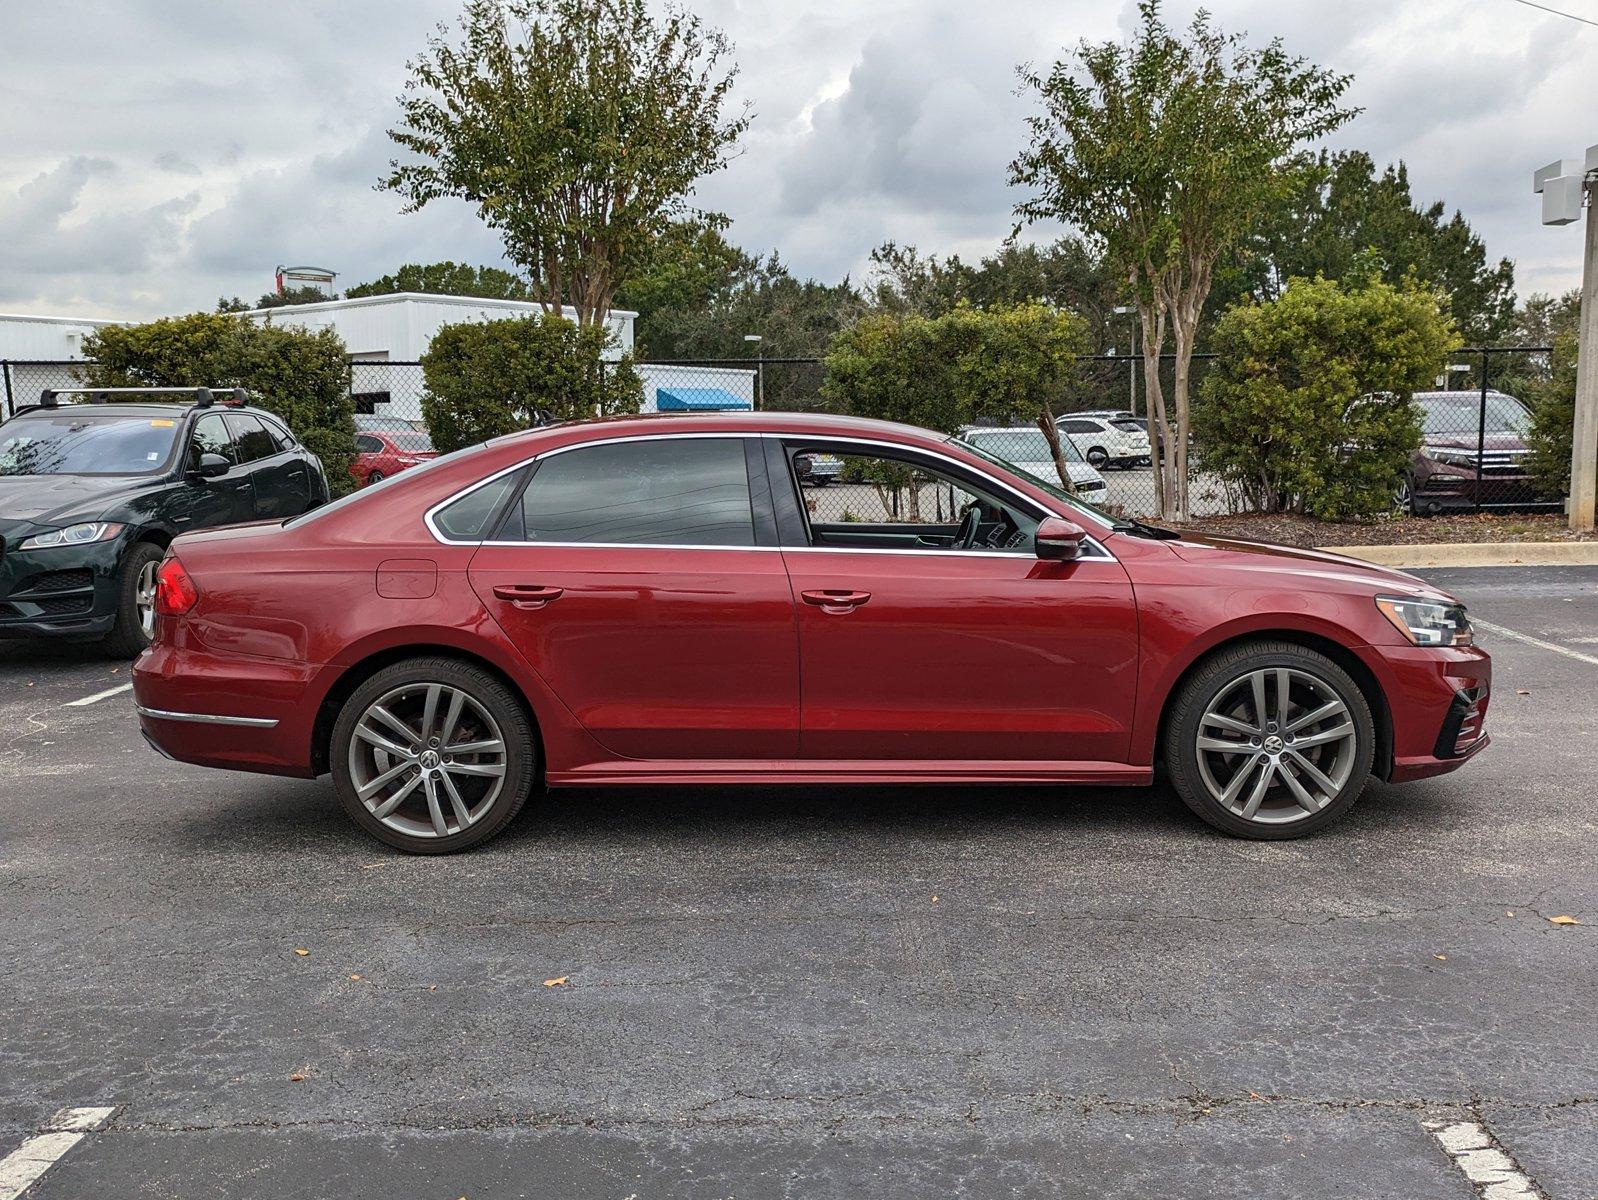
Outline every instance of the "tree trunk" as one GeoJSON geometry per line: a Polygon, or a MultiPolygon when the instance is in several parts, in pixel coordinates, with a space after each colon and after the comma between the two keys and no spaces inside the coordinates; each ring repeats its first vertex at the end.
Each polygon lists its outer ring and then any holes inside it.
{"type": "Polygon", "coordinates": [[[1165,314],[1161,302],[1157,298],[1146,306],[1140,300],[1139,311],[1143,337],[1143,363],[1145,379],[1146,414],[1151,433],[1151,466],[1156,498],[1156,516],[1165,517],[1170,510],[1170,468],[1169,455],[1173,440],[1168,420],[1159,368],[1165,333],[1165,314]]]}
{"type": "Polygon", "coordinates": [[[1062,484],[1068,494],[1076,495],[1076,487],[1070,476],[1066,460],[1060,442],[1058,428],[1051,413],[1046,409],[1036,417],[1036,424],[1046,441],[1062,484]]]}

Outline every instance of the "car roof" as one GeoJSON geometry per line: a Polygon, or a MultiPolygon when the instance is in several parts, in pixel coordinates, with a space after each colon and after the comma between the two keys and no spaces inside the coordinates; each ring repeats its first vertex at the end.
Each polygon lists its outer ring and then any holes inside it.
{"type": "MultiPolygon", "coordinates": [[[[1418,391],[1411,394],[1413,400],[1454,399],[1464,401],[1479,400],[1482,392],[1477,388],[1463,389],[1418,391]]],[[[1489,388],[1487,392],[1488,397],[1498,396],[1519,401],[1518,398],[1498,390],[1489,388]]]]}
{"type": "Polygon", "coordinates": [[[730,412],[675,414],[640,414],[588,419],[543,426],[494,438],[494,444],[551,442],[561,443],[598,440],[603,438],[687,433],[766,433],[821,438],[885,438],[897,442],[934,448],[948,443],[947,435],[911,425],[867,418],[823,413],[734,411],[730,412]]]}

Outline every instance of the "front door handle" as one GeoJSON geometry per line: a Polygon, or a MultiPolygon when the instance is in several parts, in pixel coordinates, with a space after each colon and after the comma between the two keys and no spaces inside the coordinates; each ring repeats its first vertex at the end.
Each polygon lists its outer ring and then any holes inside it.
{"type": "Polygon", "coordinates": [[[825,589],[802,591],[801,597],[805,603],[819,607],[824,613],[837,614],[847,613],[867,603],[871,597],[871,593],[858,591],[825,589]]]}
{"type": "Polygon", "coordinates": [[[526,584],[512,584],[510,585],[498,585],[493,588],[493,593],[497,599],[507,601],[521,609],[540,609],[563,595],[564,589],[557,587],[526,584]]]}

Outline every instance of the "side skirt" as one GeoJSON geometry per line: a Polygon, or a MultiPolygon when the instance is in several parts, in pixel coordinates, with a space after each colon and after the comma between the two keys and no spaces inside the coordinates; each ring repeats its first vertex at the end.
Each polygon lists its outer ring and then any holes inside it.
{"type": "Polygon", "coordinates": [[[548,772],[546,782],[551,787],[680,784],[770,785],[775,784],[1079,784],[1105,786],[1148,786],[1154,780],[1152,767],[1105,762],[884,760],[625,760],[584,765],[574,770],[548,772]]]}

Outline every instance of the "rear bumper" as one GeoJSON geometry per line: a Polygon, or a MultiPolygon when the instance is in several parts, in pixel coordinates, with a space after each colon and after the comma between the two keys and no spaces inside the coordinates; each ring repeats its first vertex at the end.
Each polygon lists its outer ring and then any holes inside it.
{"type": "Polygon", "coordinates": [[[1491,659],[1486,652],[1474,647],[1434,649],[1404,645],[1365,646],[1359,653],[1376,676],[1389,703],[1391,759],[1386,778],[1391,782],[1403,782],[1448,773],[1467,763],[1489,744],[1485,723],[1491,691],[1491,659]]]}
{"type": "Polygon", "coordinates": [[[326,691],[316,688],[324,673],[338,668],[233,655],[225,657],[190,648],[180,650],[163,641],[141,655],[133,665],[133,692],[142,734],[153,747],[168,758],[204,766],[306,778],[315,776],[310,753],[317,705],[310,700],[326,691]]]}

